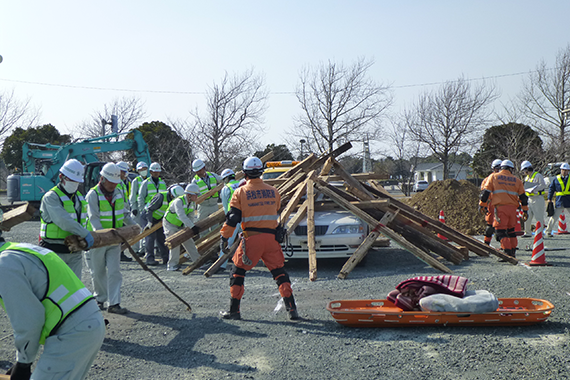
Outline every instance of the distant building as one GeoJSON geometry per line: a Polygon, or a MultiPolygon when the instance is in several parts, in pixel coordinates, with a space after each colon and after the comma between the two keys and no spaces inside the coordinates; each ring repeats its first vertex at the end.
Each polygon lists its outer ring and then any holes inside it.
{"type": "MultiPolygon", "coordinates": [[[[443,163],[422,163],[418,164],[414,170],[414,182],[422,180],[428,181],[428,183],[435,182],[433,181],[443,180],[443,163]]],[[[471,173],[472,169],[467,166],[457,164],[453,164],[449,170],[449,179],[463,180],[468,178],[471,173]]]]}

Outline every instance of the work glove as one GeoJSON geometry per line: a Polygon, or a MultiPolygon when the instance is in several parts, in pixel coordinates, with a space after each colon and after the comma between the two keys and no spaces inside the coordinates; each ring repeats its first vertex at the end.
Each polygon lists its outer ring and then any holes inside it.
{"type": "Polygon", "coordinates": [[[88,231],[87,237],[86,235],[85,240],[87,244],[86,249],[90,249],[93,246],[94,242],[94,238],[90,231],[89,233],[88,231]]]}
{"type": "Polygon", "coordinates": [[[554,214],[554,206],[553,202],[548,202],[547,209],[547,216],[552,217],[554,214]]]}
{"type": "Polygon", "coordinates": [[[148,222],[144,228],[143,231],[145,231],[152,228],[153,225],[152,222],[148,222]]]}
{"type": "Polygon", "coordinates": [[[523,215],[522,219],[525,223],[527,221],[529,216],[528,215],[528,211],[523,211],[523,215]]]}
{"type": "Polygon", "coordinates": [[[228,239],[222,236],[221,238],[220,247],[222,252],[226,253],[228,248],[228,239]]]}
{"type": "Polygon", "coordinates": [[[138,210],[132,210],[132,215],[136,217],[138,214],[138,210]]]}
{"type": "Polygon", "coordinates": [[[198,235],[200,231],[200,228],[198,226],[194,225],[191,229],[195,235],[198,235]]]}
{"type": "Polygon", "coordinates": [[[23,363],[17,362],[5,373],[10,376],[10,380],[29,380],[31,377],[31,364],[33,363],[23,363]]]}

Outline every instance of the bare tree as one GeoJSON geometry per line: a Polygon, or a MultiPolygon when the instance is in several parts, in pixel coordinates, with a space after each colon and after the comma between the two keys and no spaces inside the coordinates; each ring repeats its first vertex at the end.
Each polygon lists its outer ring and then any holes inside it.
{"type": "Polygon", "coordinates": [[[518,98],[524,113],[528,119],[527,123],[546,135],[551,141],[556,150],[556,155],[559,160],[565,160],[569,159],[568,144],[566,136],[566,131],[569,125],[562,111],[570,107],[570,44],[565,48],[560,50],[557,54],[555,68],[549,68],[544,60],[538,64],[536,70],[530,73],[528,79],[524,82],[522,90],[518,98]]]}
{"type": "Polygon", "coordinates": [[[92,115],[90,121],[84,123],[82,127],[82,137],[99,137],[111,133],[111,128],[110,124],[112,119],[112,115],[116,115],[118,119],[117,128],[118,133],[124,132],[129,130],[141,123],[146,116],[146,112],[144,109],[144,103],[139,97],[130,97],[116,98],[112,103],[104,105],[102,110],[95,111],[92,115]],[[105,122],[105,128],[102,127],[105,122]]]}
{"type": "Polygon", "coordinates": [[[421,143],[426,145],[443,165],[444,179],[448,179],[451,163],[450,158],[461,152],[472,153],[478,144],[482,130],[489,124],[491,113],[488,106],[498,97],[494,86],[486,86],[485,83],[475,86],[462,77],[455,81],[446,82],[437,90],[423,93],[414,107],[410,110],[405,111],[405,117],[408,121],[409,131],[414,138],[421,143]]]}
{"type": "Polygon", "coordinates": [[[191,128],[192,142],[196,150],[196,155],[209,163],[209,170],[217,172],[230,165],[235,157],[243,157],[245,152],[249,152],[255,141],[253,131],[261,131],[268,93],[265,87],[265,80],[262,76],[254,74],[253,68],[243,73],[231,75],[225,74],[221,82],[209,88],[206,95],[207,101],[206,112],[201,115],[197,111],[190,113],[194,118],[194,122],[191,128]]]}
{"type": "Polygon", "coordinates": [[[29,99],[23,100],[17,99],[13,90],[0,93],[0,141],[3,141],[12,130],[17,127],[24,129],[35,126],[39,118],[39,111],[31,107],[29,99]]]}
{"type": "Polygon", "coordinates": [[[361,58],[349,66],[329,61],[314,68],[307,67],[300,74],[300,83],[296,92],[297,98],[304,112],[296,119],[296,128],[289,133],[299,139],[306,139],[308,150],[323,152],[333,149],[334,145],[353,140],[362,141],[364,135],[368,134],[369,138],[373,139],[379,129],[379,120],[384,111],[392,104],[392,96],[389,86],[382,85],[367,77],[367,71],[374,63],[361,58]]]}

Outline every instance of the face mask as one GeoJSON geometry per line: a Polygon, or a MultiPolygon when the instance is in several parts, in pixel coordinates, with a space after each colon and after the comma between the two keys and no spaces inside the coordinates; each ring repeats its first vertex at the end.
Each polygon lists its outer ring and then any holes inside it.
{"type": "Polygon", "coordinates": [[[148,173],[148,170],[142,170],[138,173],[143,177],[147,177],[148,173]]]}
{"type": "Polygon", "coordinates": [[[66,181],[66,183],[62,185],[64,189],[68,194],[72,194],[76,192],[78,188],[79,184],[78,182],[66,181]]]}

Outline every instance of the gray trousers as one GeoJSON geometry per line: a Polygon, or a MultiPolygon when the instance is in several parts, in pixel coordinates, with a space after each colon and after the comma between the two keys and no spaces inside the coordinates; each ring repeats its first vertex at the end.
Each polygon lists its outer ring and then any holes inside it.
{"type": "Polygon", "coordinates": [[[105,334],[104,319],[96,303],[92,299],[70,315],[58,329],[55,334],[47,338],[40,358],[30,380],[81,380],[85,379],[92,365],[103,342],[105,334]]]}
{"type": "Polygon", "coordinates": [[[93,283],[94,295],[98,302],[104,303],[108,301],[110,305],[120,304],[121,300],[121,293],[120,289],[122,284],[122,275],[120,271],[120,245],[113,245],[92,249],[86,253],[86,257],[89,269],[90,269],[93,283]]]}

